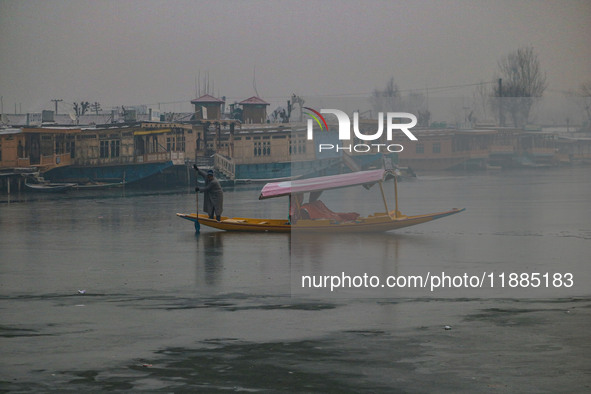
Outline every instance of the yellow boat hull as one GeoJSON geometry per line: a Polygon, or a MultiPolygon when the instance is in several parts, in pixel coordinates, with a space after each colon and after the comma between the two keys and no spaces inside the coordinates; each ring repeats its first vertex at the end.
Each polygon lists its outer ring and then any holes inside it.
{"type": "Polygon", "coordinates": [[[428,222],[464,211],[464,209],[455,208],[449,211],[419,215],[409,216],[397,214],[393,210],[389,213],[378,213],[352,221],[340,222],[328,219],[302,220],[293,225],[289,224],[286,220],[276,219],[235,218],[223,217],[219,222],[203,214],[198,215],[177,213],[178,217],[195,222],[198,220],[199,224],[226,231],[261,232],[267,232],[284,233],[293,231],[310,232],[336,232],[343,233],[366,232],[384,232],[428,222]]]}

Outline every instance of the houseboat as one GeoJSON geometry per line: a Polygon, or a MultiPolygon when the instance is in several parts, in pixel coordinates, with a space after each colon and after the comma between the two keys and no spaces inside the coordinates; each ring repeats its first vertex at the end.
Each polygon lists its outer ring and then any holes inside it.
{"type": "Polygon", "coordinates": [[[0,130],[0,189],[10,192],[12,185],[12,190],[20,190],[24,188],[25,178],[42,172],[65,167],[71,165],[75,153],[76,137],[82,131],[78,128],[38,127],[30,128],[12,128],[0,130]]]}
{"type": "Polygon", "coordinates": [[[557,155],[559,162],[565,164],[591,164],[591,133],[572,133],[572,135],[562,136],[557,137],[556,143],[558,152],[557,155]]]}
{"type": "Polygon", "coordinates": [[[558,146],[554,135],[537,131],[526,131],[519,129],[504,128],[468,129],[424,129],[412,130],[419,140],[405,143],[405,149],[399,155],[399,164],[421,171],[426,171],[456,169],[483,169],[493,167],[509,168],[514,167],[537,167],[548,166],[557,164],[557,156],[558,146]]]}
{"type": "Polygon", "coordinates": [[[80,130],[75,136],[71,153],[70,165],[53,168],[43,172],[45,178],[54,182],[74,182],[78,183],[97,182],[119,182],[127,184],[146,179],[176,166],[185,167],[185,152],[187,147],[195,144],[192,127],[183,124],[154,122],[139,123],[122,125],[111,125],[80,130]]]}
{"type": "Polygon", "coordinates": [[[265,123],[267,118],[266,107],[270,104],[257,97],[252,97],[230,106],[234,119],[220,119],[226,102],[207,95],[191,101],[195,106],[195,113],[193,125],[196,137],[196,162],[201,163],[208,163],[212,166],[227,179],[237,182],[259,182],[294,177],[323,175],[339,172],[343,164],[342,153],[322,153],[318,151],[318,143],[337,140],[337,132],[325,133],[319,138],[308,140],[306,125],[295,123],[265,123]]]}

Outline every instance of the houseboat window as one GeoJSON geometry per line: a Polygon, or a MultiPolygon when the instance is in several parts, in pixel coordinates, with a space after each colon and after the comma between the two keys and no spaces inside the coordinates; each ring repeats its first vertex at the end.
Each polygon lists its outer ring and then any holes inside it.
{"type": "Polygon", "coordinates": [[[158,152],[158,137],[155,135],[153,135],[152,138],[152,149],[150,153],[154,153],[158,152]]]}
{"type": "Polygon", "coordinates": [[[100,150],[99,157],[102,158],[107,158],[108,156],[108,154],[109,142],[105,140],[101,140],[100,143],[100,150]]]}
{"type": "Polygon", "coordinates": [[[179,151],[184,152],[186,147],[186,140],[184,134],[182,135],[177,137],[178,141],[177,143],[177,147],[179,151]]]}
{"type": "Polygon", "coordinates": [[[264,141],[261,145],[261,142],[254,142],[254,156],[263,156],[270,155],[270,142],[269,142],[264,141]]]}
{"type": "Polygon", "coordinates": [[[246,140],[251,140],[251,137],[246,137],[246,140]]]}
{"type": "Polygon", "coordinates": [[[50,156],[54,154],[55,152],[55,146],[52,140],[52,136],[46,136],[46,138],[41,137],[41,142],[40,147],[41,151],[41,155],[46,156],[50,156]]]}
{"type": "Polygon", "coordinates": [[[433,142],[432,152],[435,153],[440,153],[441,151],[441,144],[439,142],[435,142],[434,144],[433,142]]]}
{"type": "Polygon", "coordinates": [[[70,153],[70,158],[74,159],[75,157],[75,142],[73,141],[66,143],[66,153],[70,153]]]}
{"type": "Polygon", "coordinates": [[[418,143],[417,145],[416,143],[416,153],[424,153],[424,144],[422,144],[418,143]]]}
{"type": "Polygon", "coordinates": [[[59,155],[59,154],[63,154],[68,152],[65,149],[65,136],[61,135],[57,136],[55,136],[55,153],[59,155]]]}
{"type": "Polygon", "coordinates": [[[112,158],[121,156],[120,155],[120,141],[118,140],[112,140],[111,142],[111,146],[110,157],[112,158]]]}

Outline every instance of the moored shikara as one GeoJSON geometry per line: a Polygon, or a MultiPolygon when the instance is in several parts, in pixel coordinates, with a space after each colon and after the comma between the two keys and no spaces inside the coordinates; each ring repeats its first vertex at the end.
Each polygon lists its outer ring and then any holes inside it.
{"type": "Polygon", "coordinates": [[[199,224],[226,231],[265,232],[284,232],[297,231],[349,233],[356,232],[382,232],[420,224],[455,214],[465,210],[454,208],[447,211],[410,216],[404,215],[398,210],[397,184],[396,176],[393,170],[378,169],[330,176],[269,183],[263,187],[259,199],[275,198],[288,196],[290,206],[288,219],[263,219],[222,216],[220,221],[210,218],[206,215],[193,213],[189,214],[177,213],[180,218],[195,222],[195,228],[199,232],[199,224]],[[342,213],[334,212],[327,208],[318,198],[322,191],[362,185],[368,188],[378,183],[384,205],[384,211],[363,217],[356,213],[342,213]],[[395,205],[394,210],[389,210],[384,190],[383,183],[393,178],[395,189],[395,205]],[[304,205],[303,200],[304,193],[310,193],[309,202],[304,205]]]}
{"type": "Polygon", "coordinates": [[[26,190],[35,192],[52,193],[64,192],[73,188],[76,186],[76,183],[52,183],[48,182],[40,183],[31,183],[25,182],[25,186],[26,190]]]}

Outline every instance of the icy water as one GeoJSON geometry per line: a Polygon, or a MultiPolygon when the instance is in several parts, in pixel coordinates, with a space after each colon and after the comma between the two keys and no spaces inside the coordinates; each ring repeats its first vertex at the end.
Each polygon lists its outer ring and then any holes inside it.
{"type": "MultiPolygon", "coordinates": [[[[175,212],[194,212],[194,194],[185,189],[158,191],[120,190],[73,192],[58,196],[14,195],[0,198],[0,391],[30,392],[61,391],[336,392],[591,392],[591,208],[591,180],[588,167],[542,170],[430,174],[399,184],[400,210],[407,215],[447,210],[455,206],[467,211],[441,220],[379,235],[240,234],[220,232],[203,227],[197,236],[191,223],[175,217],[175,212]],[[494,286],[446,288],[377,287],[373,288],[301,288],[302,275],[332,276],[365,274],[375,277],[441,275],[495,278],[494,286]],[[572,286],[551,276],[548,285],[524,286],[532,282],[508,282],[510,273],[571,274],[572,286]],[[501,274],[507,275],[505,288],[499,287],[501,274]]],[[[239,187],[225,192],[225,215],[286,218],[285,201],[258,201],[257,187],[239,187]]],[[[369,212],[378,190],[355,192],[326,193],[322,199],[335,210],[369,212]]]]}

